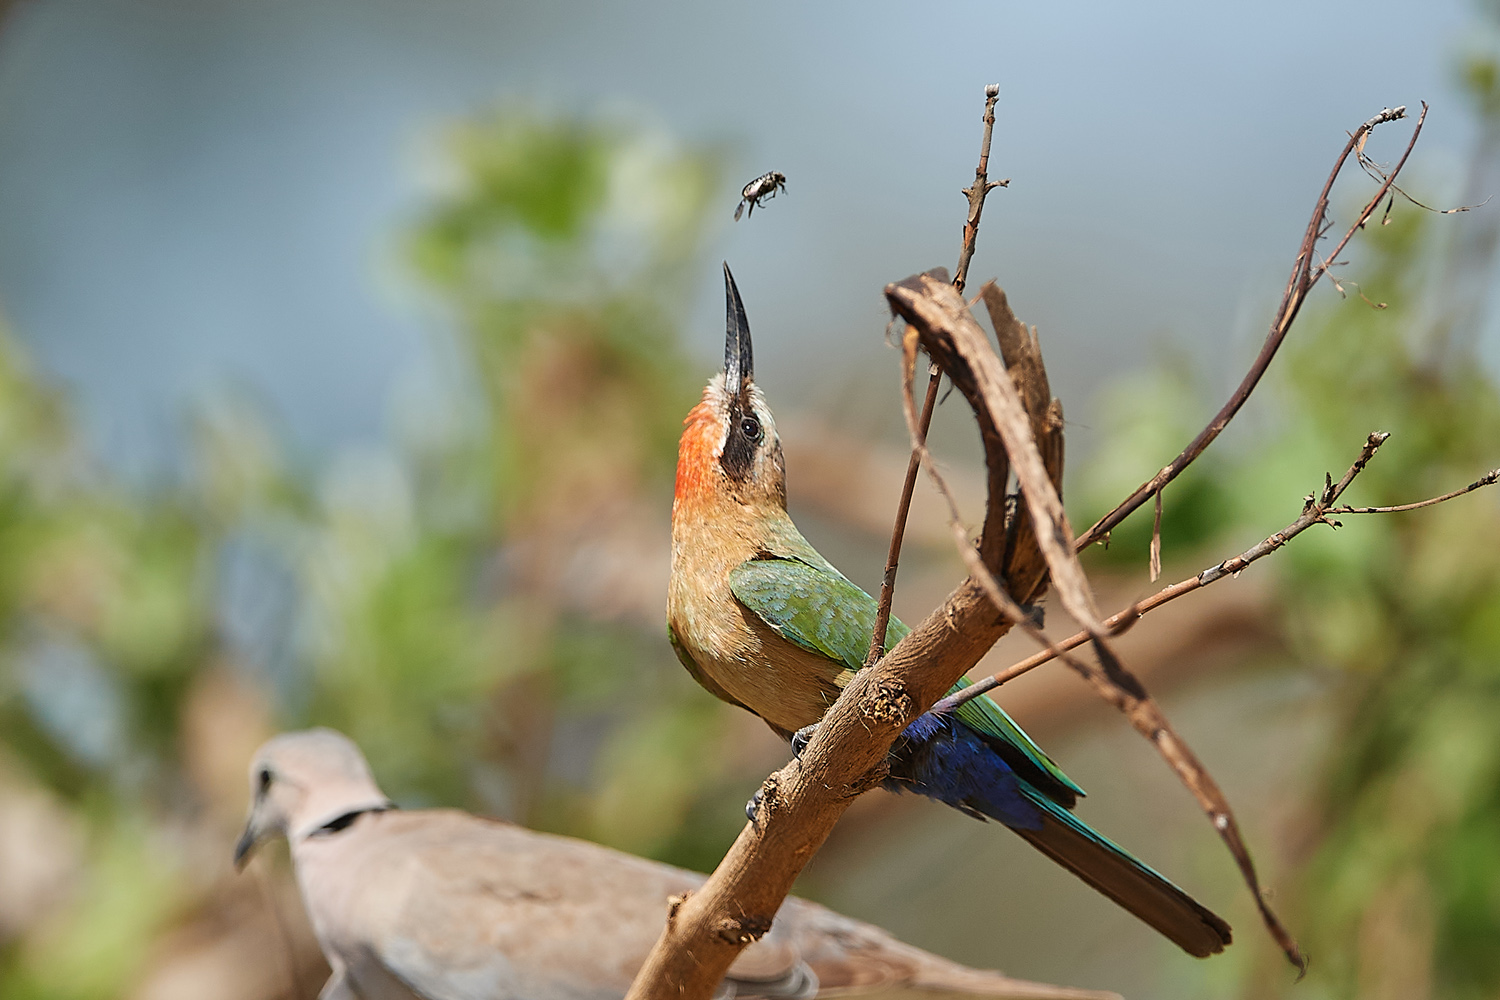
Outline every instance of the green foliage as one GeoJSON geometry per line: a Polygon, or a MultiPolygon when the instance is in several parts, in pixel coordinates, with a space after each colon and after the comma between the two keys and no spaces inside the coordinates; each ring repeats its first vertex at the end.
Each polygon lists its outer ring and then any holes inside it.
{"type": "MultiPolygon", "coordinates": [[[[1200,430],[1211,412],[1187,371],[1178,366],[1157,368],[1121,377],[1103,391],[1098,407],[1111,429],[1108,441],[1090,456],[1087,474],[1070,480],[1068,501],[1077,530],[1081,532],[1134,490],[1145,477],[1141,470],[1161,468],[1200,430]]],[[[1163,491],[1162,543],[1165,554],[1191,551],[1217,535],[1231,501],[1223,480],[1223,462],[1212,448],[1163,491]]],[[[1152,534],[1154,509],[1149,503],[1112,531],[1107,546],[1093,546],[1084,554],[1091,564],[1125,568],[1141,565],[1152,534]]]]}
{"type": "MultiPolygon", "coordinates": [[[[1500,988],[1500,851],[1500,652],[1500,511],[1493,494],[1481,494],[1403,515],[1342,516],[1343,528],[1310,530],[1253,572],[1274,572],[1282,625],[1298,662],[1327,674],[1334,731],[1323,758],[1310,763],[1307,810],[1316,833],[1309,854],[1291,858],[1289,919],[1312,958],[1310,978],[1295,993],[1331,997],[1380,996],[1493,997],[1500,988]]],[[[1386,429],[1392,436],[1345,497],[1352,505],[1395,505],[1443,493],[1471,481],[1500,461],[1500,393],[1474,357],[1432,358],[1423,330],[1423,261],[1437,216],[1398,208],[1388,225],[1368,228],[1356,266],[1362,293],[1306,315],[1250,407],[1276,406],[1277,417],[1253,445],[1208,467],[1216,484],[1169,488],[1164,534],[1170,551],[1174,518],[1185,517],[1201,541],[1220,534],[1219,548],[1270,533],[1294,518],[1304,495],[1319,488],[1325,471],[1337,478],[1352,462],[1368,432],[1386,429]]],[[[1132,389],[1114,404],[1126,408],[1120,454],[1151,446],[1134,464],[1135,470],[1158,468],[1190,434],[1209,406],[1195,397],[1132,389]]],[[[1116,557],[1144,564],[1150,516],[1136,515],[1132,532],[1115,534],[1116,557]]],[[[1289,982],[1272,947],[1260,941],[1267,961],[1251,984],[1257,996],[1278,992],[1289,982]]],[[[1116,475],[1104,486],[1085,486],[1088,496],[1116,497],[1135,485],[1116,475]]]]}
{"type": "MultiPolygon", "coordinates": [[[[290,469],[267,425],[241,399],[219,399],[197,416],[192,473],[184,485],[136,493],[116,486],[76,445],[62,401],[26,370],[10,341],[0,341],[0,778],[15,772],[85,829],[72,895],[57,896],[14,938],[0,933],[0,997],[89,999],[118,995],[142,969],[160,932],[201,903],[204,873],[175,860],[165,832],[202,820],[207,797],[245,794],[203,787],[195,741],[222,729],[333,724],[361,742],[388,792],[408,805],[460,805],[678,860],[699,860],[705,836],[723,840],[737,812],[699,808],[704,797],[716,799],[724,708],[698,691],[662,641],[660,611],[631,594],[654,580],[636,536],[662,531],[677,432],[694,390],[676,336],[714,174],[713,159],[648,132],[506,108],[454,128],[445,147],[450,183],[410,229],[410,260],[447,315],[443,378],[398,418],[396,445],[342,455],[320,476],[290,469]],[[266,695],[271,719],[246,695],[202,721],[215,676],[266,695]],[[614,576],[591,579],[602,563],[614,576]]],[[[195,826],[212,841],[213,872],[226,867],[232,836],[195,826]]]]}
{"type": "MultiPolygon", "coordinates": [[[[1428,978],[1433,995],[1458,998],[1493,996],[1500,987],[1500,891],[1500,853],[1478,848],[1500,830],[1500,639],[1500,513],[1493,496],[1482,494],[1410,514],[1367,517],[1317,546],[1291,546],[1282,567],[1288,629],[1307,661],[1339,667],[1338,731],[1317,796],[1324,831],[1302,892],[1320,962],[1319,978],[1335,996],[1359,996],[1373,984],[1428,978]]],[[[1500,394],[1473,357],[1424,363],[1409,332],[1419,318],[1416,273],[1426,216],[1408,213],[1405,222],[1375,235],[1375,258],[1364,266],[1367,296],[1390,304],[1386,310],[1342,309],[1329,316],[1290,358],[1302,450],[1321,456],[1356,449],[1358,437],[1379,426],[1394,435],[1351,492],[1352,502],[1386,506],[1448,491],[1496,464],[1500,434],[1500,394]]]]}
{"type": "Polygon", "coordinates": [[[347,481],[324,490],[325,527],[306,568],[320,609],[312,717],[342,726],[363,744],[394,790],[425,801],[461,802],[641,850],[662,842],[699,783],[679,781],[634,824],[603,823],[585,803],[681,770],[673,761],[699,758],[703,727],[629,728],[641,715],[684,712],[695,694],[663,644],[638,642],[641,628],[659,637],[658,623],[620,624],[610,610],[589,606],[595,588],[569,580],[563,566],[583,544],[607,547],[621,540],[599,526],[631,518],[646,503],[661,505],[675,451],[676,434],[693,387],[677,343],[676,318],[713,173],[704,155],[677,150],[659,138],[510,108],[457,128],[450,148],[459,176],[413,231],[412,258],[450,311],[457,333],[452,380],[437,403],[455,411],[439,434],[420,429],[397,457],[346,466],[347,481]],[[601,746],[564,748],[562,757],[586,757],[582,782],[556,780],[552,746],[607,698],[613,711],[601,746]],[[464,764],[471,759],[491,772],[477,783],[464,764]]]}

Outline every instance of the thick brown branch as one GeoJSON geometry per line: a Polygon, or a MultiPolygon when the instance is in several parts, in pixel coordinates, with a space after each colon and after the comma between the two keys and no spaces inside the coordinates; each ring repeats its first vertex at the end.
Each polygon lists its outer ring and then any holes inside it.
{"type": "Polygon", "coordinates": [[[960,510],[951,490],[937,468],[927,447],[924,429],[918,425],[913,393],[915,365],[919,338],[914,328],[908,327],[903,343],[903,404],[914,453],[921,457],[936,488],[948,506],[948,524],[956,546],[972,580],[976,581],[994,606],[1011,624],[1020,625],[1026,633],[1056,656],[1066,658],[1066,651],[1055,645],[1006,591],[985,564],[981,549],[971,544],[963,524],[960,510]]]}
{"type": "Polygon", "coordinates": [[[724,933],[725,927],[767,928],[794,881],[856,796],[880,783],[887,753],[902,729],[974,664],[1003,632],[1005,627],[976,585],[966,582],[876,666],[860,671],[826,715],[800,760],[793,760],[765,781],[758,825],[747,824],[706,884],[678,907],[633,984],[626,1000],[652,1000],[663,997],[703,1000],[711,996],[739,952],[754,938],[751,934],[724,933]]]}
{"type": "Polygon", "coordinates": [[[1370,132],[1380,124],[1405,117],[1405,108],[1387,109],[1362,124],[1352,134],[1326,180],[1307,227],[1286,288],[1261,351],[1233,395],[1209,423],[1172,462],[1138,487],[1130,496],[1081,535],[1075,543],[1080,550],[1100,540],[1186,468],[1213,442],[1249,398],[1291,329],[1311,289],[1326,272],[1358,230],[1362,228],[1391,189],[1419,138],[1427,109],[1425,103],[1403,155],[1334,248],[1321,262],[1314,262],[1316,248],[1327,227],[1328,202],[1335,182],[1350,156],[1361,151],[1370,132]]]}
{"type": "MultiPolygon", "coordinates": [[[[1004,292],[993,282],[987,282],[979,295],[985,305],[994,330],[1006,371],[1014,382],[1030,421],[1032,432],[1053,487],[1061,497],[1064,459],[1064,426],[1061,402],[1051,396],[1050,387],[1035,328],[1022,323],[1013,313],[1004,292]]],[[[1039,599],[1047,586],[1047,564],[1035,542],[1034,527],[1025,496],[1015,497],[1015,508],[1010,516],[1003,562],[1005,585],[1015,599],[1030,604],[1039,599]]],[[[996,493],[1004,491],[1007,483],[992,480],[989,489],[996,493]]]]}
{"type": "MultiPolygon", "coordinates": [[[[904,406],[909,429],[913,438],[913,448],[922,454],[930,476],[949,507],[948,523],[957,548],[973,580],[977,581],[990,601],[1010,623],[1018,625],[1052,657],[1060,658],[1081,675],[1088,677],[1094,668],[1071,657],[1067,650],[1054,643],[1001,586],[983,562],[979,551],[969,542],[956,501],[927,451],[925,440],[918,432],[912,388],[917,336],[911,327],[904,339],[904,406]]],[[[951,694],[934,705],[933,711],[939,711],[954,698],[951,694]]],[[[963,701],[953,702],[954,708],[963,701]]],[[[1116,662],[1117,670],[1123,671],[1116,662]]]]}
{"type": "MultiPolygon", "coordinates": [[[[1061,502],[1035,440],[1030,416],[1016,387],[957,291],[926,274],[887,288],[893,310],[919,331],[926,351],[948,372],[955,385],[968,396],[973,394],[976,411],[992,415],[991,433],[999,434],[1034,525],[1037,540],[1064,605],[1077,620],[1101,630],[1085,576],[1072,549],[1071,531],[1061,502]]],[[[981,436],[987,432],[981,419],[981,436]]]]}

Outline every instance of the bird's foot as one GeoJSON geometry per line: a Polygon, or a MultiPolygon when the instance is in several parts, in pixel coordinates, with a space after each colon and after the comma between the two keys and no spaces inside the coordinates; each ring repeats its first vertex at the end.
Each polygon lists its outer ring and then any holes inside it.
{"type": "Polygon", "coordinates": [[[798,730],[791,736],[790,743],[795,758],[800,761],[803,753],[818,730],[818,724],[814,723],[798,730]]]}
{"type": "Polygon", "coordinates": [[[758,828],[758,818],[759,812],[764,796],[764,786],[757,789],[747,802],[745,808],[745,813],[748,821],[754,826],[758,828]]]}
{"type": "Polygon", "coordinates": [[[752,796],[746,804],[746,815],[752,827],[759,831],[762,814],[768,815],[777,807],[779,781],[778,774],[774,773],[767,777],[760,787],[752,796]]]}

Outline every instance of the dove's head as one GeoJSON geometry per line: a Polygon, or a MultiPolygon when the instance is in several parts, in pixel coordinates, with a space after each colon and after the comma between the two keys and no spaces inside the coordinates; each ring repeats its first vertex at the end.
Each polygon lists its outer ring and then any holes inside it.
{"type": "Polygon", "coordinates": [[[391,803],[380,791],[359,748],[347,737],[331,729],[323,728],[277,735],[256,752],[250,768],[251,805],[246,827],[235,849],[235,865],[242,868],[257,845],[272,836],[284,836],[295,843],[324,829],[336,830],[363,812],[391,808],[391,803]]]}
{"type": "Polygon", "coordinates": [[[679,448],[674,511],[685,505],[696,509],[730,499],[754,508],[763,505],[785,511],[785,465],[772,414],[754,380],[750,329],[742,301],[726,263],[724,267],[727,315],[724,371],[709,382],[698,405],[688,415],[679,448]]]}

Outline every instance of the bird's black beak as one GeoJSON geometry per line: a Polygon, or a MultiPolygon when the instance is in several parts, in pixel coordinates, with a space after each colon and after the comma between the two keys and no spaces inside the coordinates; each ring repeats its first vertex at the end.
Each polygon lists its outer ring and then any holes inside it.
{"type": "Polygon", "coordinates": [[[243,871],[259,839],[255,826],[255,819],[253,814],[234,849],[233,862],[237,871],[243,871]]]}
{"type": "Polygon", "coordinates": [[[740,395],[747,384],[753,381],[753,356],[750,329],[744,307],[727,262],[724,267],[726,299],[725,390],[731,397],[740,395]]]}

